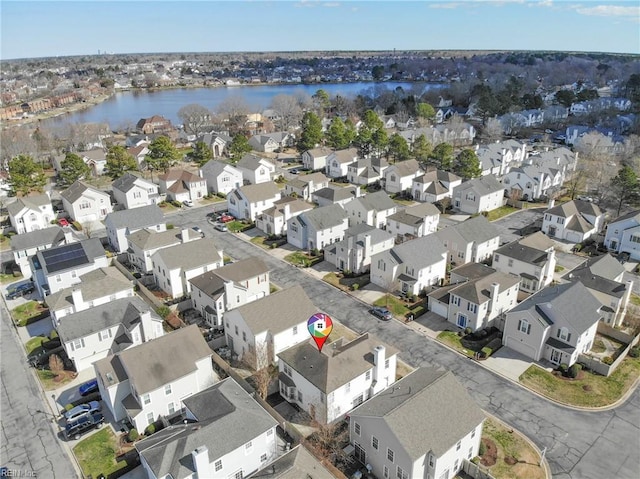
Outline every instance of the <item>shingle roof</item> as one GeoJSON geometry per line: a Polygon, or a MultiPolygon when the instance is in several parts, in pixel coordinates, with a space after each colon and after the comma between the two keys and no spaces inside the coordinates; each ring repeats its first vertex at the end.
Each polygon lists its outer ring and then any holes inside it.
{"type": "Polygon", "coordinates": [[[401,177],[411,176],[414,175],[421,170],[420,165],[417,160],[413,159],[402,161],[395,163],[386,171],[395,170],[397,174],[401,177]]]}
{"type": "Polygon", "coordinates": [[[444,182],[451,183],[462,179],[462,178],[452,173],[446,171],[440,170],[432,170],[419,177],[415,178],[414,181],[424,183],[428,183],[437,182],[435,183],[444,182]]]}
{"type": "Polygon", "coordinates": [[[157,249],[178,244],[182,242],[182,234],[186,231],[188,241],[201,238],[201,234],[189,228],[182,230],[173,228],[162,232],[158,232],[152,229],[141,229],[127,236],[128,244],[137,246],[142,250],[148,250],[157,249]]]}
{"type": "Polygon", "coordinates": [[[250,153],[248,153],[239,160],[236,165],[238,168],[242,168],[250,170],[255,170],[264,165],[262,165],[261,161],[269,161],[266,159],[250,153]]]}
{"type": "Polygon", "coordinates": [[[640,210],[635,210],[624,215],[620,216],[612,221],[611,221],[610,225],[611,224],[627,220],[633,218],[637,221],[636,222],[640,224],[640,210]]]}
{"type": "Polygon", "coordinates": [[[55,246],[60,243],[64,242],[64,230],[59,226],[51,226],[51,227],[11,236],[10,241],[12,251],[20,251],[46,245],[51,245],[55,246]]]}
{"type": "Polygon", "coordinates": [[[287,196],[283,198],[274,202],[274,206],[263,211],[263,215],[277,217],[284,216],[284,212],[285,204],[289,206],[290,213],[295,215],[297,213],[310,210],[314,208],[314,206],[304,201],[297,198],[287,196]]]}
{"type": "Polygon", "coordinates": [[[222,161],[216,160],[210,160],[201,167],[201,171],[207,174],[214,176],[221,174],[225,169],[229,169],[234,170],[241,174],[239,170],[234,166],[228,163],[222,161]]]}
{"type": "Polygon", "coordinates": [[[500,272],[495,272],[488,275],[462,284],[449,292],[461,297],[475,304],[483,304],[491,299],[491,290],[494,283],[499,285],[498,293],[502,293],[520,282],[520,277],[500,272]]]}
{"type": "Polygon", "coordinates": [[[370,211],[374,211],[378,212],[396,208],[397,204],[392,200],[386,192],[381,190],[353,200],[353,201],[358,202],[363,206],[365,210],[370,211]]]}
{"type": "Polygon", "coordinates": [[[270,181],[261,183],[246,185],[239,188],[239,190],[247,199],[251,203],[273,198],[280,195],[280,190],[275,183],[270,181]]]}
{"type": "Polygon", "coordinates": [[[184,271],[205,265],[221,261],[222,259],[212,238],[201,239],[164,248],[156,252],[153,256],[158,255],[170,270],[180,268],[184,271]]]}
{"type": "Polygon", "coordinates": [[[601,256],[594,257],[587,260],[583,265],[584,267],[588,268],[594,274],[608,279],[613,280],[621,275],[626,271],[623,265],[608,253],[601,256]]]}
{"type": "Polygon", "coordinates": [[[250,257],[243,260],[223,266],[215,270],[206,272],[189,280],[194,287],[200,290],[207,295],[211,296],[220,291],[226,281],[231,281],[238,284],[251,278],[268,273],[269,269],[262,259],[255,257],[250,257]]]}
{"type": "Polygon", "coordinates": [[[467,435],[485,419],[484,414],[451,372],[444,372],[429,368],[420,368],[398,381],[391,387],[383,391],[356,408],[350,414],[352,420],[362,417],[382,418],[413,461],[418,460],[431,450],[438,458],[451,448],[461,439],[467,435]]]}
{"type": "MultiPolygon", "coordinates": [[[[75,243],[66,244],[45,250],[39,251],[36,255],[36,260],[38,263],[47,274],[51,273],[52,265],[55,266],[55,272],[59,273],[66,270],[76,269],[83,265],[94,263],[96,258],[107,256],[99,238],[91,238],[75,243]],[[76,262],[70,266],[65,266],[65,261],[60,261],[66,251],[78,251],[80,247],[87,261],[80,264],[76,262]],[[51,262],[49,265],[46,258],[51,258],[51,262]]],[[[74,255],[74,258],[79,258],[84,259],[79,255],[74,255]]]]}
{"type": "Polygon", "coordinates": [[[428,235],[407,241],[396,246],[390,251],[392,257],[396,256],[398,264],[407,264],[414,265],[419,268],[435,264],[443,260],[443,256],[447,251],[437,237],[433,235],[428,235]]]}
{"type": "Polygon", "coordinates": [[[570,216],[579,214],[583,215],[600,216],[602,213],[598,206],[590,202],[578,200],[574,200],[555,206],[545,211],[546,214],[550,214],[552,215],[566,218],[570,216]]]}
{"type": "MultiPolygon", "coordinates": [[[[614,280],[625,272],[624,267],[615,259],[611,255],[607,254],[597,257],[591,258],[570,272],[565,278],[574,281],[581,281],[588,289],[599,291],[611,296],[620,298],[624,295],[627,289],[627,285],[614,280]]],[[[609,304],[604,305],[609,307],[609,304]]]]}
{"type": "Polygon", "coordinates": [[[46,205],[51,205],[51,201],[50,197],[46,194],[39,194],[41,195],[28,196],[20,198],[13,202],[7,205],[8,213],[12,216],[14,216],[20,212],[23,208],[27,208],[31,210],[35,210],[40,211],[40,207],[46,205]]]}
{"type": "Polygon", "coordinates": [[[475,178],[462,183],[454,188],[455,193],[472,189],[481,196],[483,196],[500,191],[501,193],[505,187],[492,175],[487,175],[479,178],[475,178]]]}
{"type": "Polygon", "coordinates": [[[335,159],[340,163],[350,163],[354,161],[358,156],[356,148],[350,148],[342,150],[337,150],[333,153],[335,154],[335,159]]]}
{"type": "Polygon", "coordinates": [[[512,242],[497,249],[494,254],[503,255],[507,257],[514,258],[533,265],[538,265],[547,261],[547,250],[554,247],[554,242],[541,232],[537,232],[527,237],[512,242]]]}
{"type": "Polygon", "coordinates": [[[318,147],[320,148],[315,148],[308,150],[307,149],[307,153],[311,155],[313,157],[318,157],[327,156],[331,154],[332,150],[328,148],[324,147],[318,147]]]}
{"type": "Polygon", "coordinates": [[[356,187],[352,186],[344,187],[339,187],[331,185],[329,186],[315,191],[312,195],[334,202],[342,201],[346,199],[355,198],[356,196],[356,187]]]}
{"type": "Polygon", "coordinates": [[[482,243],[494,238],[499,237],[499,233],[496,227],[483,216],[479,215],[468,219],[460,223],[449,226],[442,231],[451,228],[459,234],[460,234],[465,241],[470,242],[482,243]]]}
{"type": "Polygon", "coordinates": [[[182,169],[172,169],[166,173],[158,176],[159,179],[165,181],[181,181],[187,183],[195,182],[199,181],[203,181],[203,179],[197,175],[182,169]]]}
{"type": "Polygon", "coordinates": [[[140,229],[156,225],[165,223],[164,215],[162,211],[156,204],[129,209],[109,213],[105,218],[105,223],[111,225],[117,230],[124,228],[128,228],[129,230],[140,229]]]}
{"type": "Polygon", "coordinates": [[[132,189],[136,184],[136,182],[142,182],[146,183],[151,184],[151,183],[144,179],[131,173],[127,172],[124,175],[117,179],[112,183],[112,188],[126,193],[132,189]]]}
{"type": "Polygon", "coordinates": [[[314,479],[334,479],[335,477],[323,466],[321,462],[308,452],[302,445],[298,445],[271,463],[266,467],[249,476],[248,479],[296,479],[312,477],[314,479]]]}
{"type": "Polygon", "coordinates": [[[313,225],[316,231],[320,231],[325,229],[343,224],[347,216],[346,212],[338,203],[316,208],[310,211],[301,213],[298,217],[302,219],[305,223],[313,225]]]}
{"type": "Polygon", "coordinates": [[[470,281],[484,277],[496,272],[496,269],[490,267],[481,263],[468,263],[457,267],[451,270],[451,275],[456,275],[466,279],[470,281]]]}
{"type": "Polygon", "coordinates": [[[60,194],[62,198],[67,200],[72,204],[80,198],[81,198],[85,191],[89,191],[103,195],[109,196],[106,192],[98,190],[78,180],[60,194]]]}

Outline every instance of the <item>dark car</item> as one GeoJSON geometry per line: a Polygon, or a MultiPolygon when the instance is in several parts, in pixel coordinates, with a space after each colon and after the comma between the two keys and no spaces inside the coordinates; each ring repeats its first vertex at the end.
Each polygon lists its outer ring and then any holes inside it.
{"type": "Polygon", "coordinates": [[[384,321],[388,321],[392,319],[393,317],[392,313],[388,310],[389,309],[379,307],[375,307],[369,310],[369,312],[373,315],[384,321]]]}
{"type": "Polygon", "coordinates": [[[49,360],[51,356],[55,354],[59,356],[63,360],[63,364],[69,361],[63,346],[54,347],[53,349],[48,349],[43,346],[39,346],[29,353],[27,357],[29,364],[33,367],[40,369],[47,369],[49,365],[49,360]]]}
{"type": "Polygon", "coordinates": [[[76,406],[69,410],[64,413],[64,416],[67,422],[71,422],[78,418],[82,416],[89,415],[101,411],[101,407],[99,401],[91,401],[91,402],[83,404],[76,406]]]}
{"type": "Polygon", "coordinates": [[[85,396],[91,393],[98,391],[98,384],[97,379],[95,379],[84,383],[79,386],[78,390],[81,396],[85,396]]]}
{"type": "Polygon", "coordinates": [[[622,264],[626,263],[630,258],[630,253],[626,252],[623,252],[618,255],[618,261],[622,264]]]}
{"type": "Polygon", "coordinates": [[[61,341],[59,337],[58,337],[51,339],[42,343],[41,345],[44,349],[49,350],[55,349],[61,346],[61,341]]]}
{"type": "Polygon", "coordinates": [[[31,293],[35,290],[35,285],[31,282],[23,283],[16,285],[11,286],[8,288],[6,298],[10,300],[18,298],[31,293]]]}
{"type": "Polygon", "coordinates": [[[92,413],[94,414],[85,415],[78,417],[75,419],[66,423],[64,432],[67,439],[74,438],[72,439],[78,440],[86,432],[96,427],[101,428],[104,422],[104,416],[100,413],[92,413]]]}

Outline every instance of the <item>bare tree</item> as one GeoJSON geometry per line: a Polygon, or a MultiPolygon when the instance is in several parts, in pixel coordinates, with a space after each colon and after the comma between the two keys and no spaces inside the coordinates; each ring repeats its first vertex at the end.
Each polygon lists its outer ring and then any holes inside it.
{"type": "Polygon", "coordinates": [[[346,457],[344,449],[349,440],[349,430],[343,422],[328,424],[318,421],[313,413],[316,409],[312,404],[309,411],[312,416],[312,425],[316,430],[309,438],[309,444],[319,457],[328,458],[333,465],[343,461],[346,457]]]}
{"type": "Polygon", "coordinates": [[[276,122],[282,131],[286,131],[291,127],[299,125],[303,112],[295,96],[281,94],[275,96],[272,100],[271,107],[277,114],[279,118],[276,122]]]}
{"type": "Polygon", "coordinates": [[[490,118],[486,120],[483,130],[483,135],[486,140],[491,141],[495,141],[500,140],[503,136],[503,128],[501,122],[496,118],[490,118]]]}
{"type": "Polygon", "coordinates": [[[183,123],[184,130],[188,134],[194,135],[197,137],[204,133],[207,126],[211,124],[211,112],[206,108],[197,104],[190,104],[181,108],[178,112],[178,116],[183,123]]]}
{"type": "MultiPolygon", "coordinates": [[[[269,387],[277,376],[277,368],[272,364],[267,364],[267,365],[255,370],[254,374],[251,376],[251,380],[259,396],[264,399],[268,396],[269,387]]],[[[266,343],[261,343],[256,350],[256,348],[250,347],[248,351],[243,354],[242,361],[245,365],[251,369],[255,369],[257,365],[265,362],[264,358],[269,358],[268,353],[268,348],[266,343]]]]}
{"type": "Polygon", "coordinates": [[[52,373],[57,377],[61,375],[64,370],[64,364],[60,356],[56,354],[52,354],[49,358],[49,368],[52,373]]]}
{"type": "Polygon", "coordinates": [[[244,124],[247,115],[251,110],[241,95],[233,95],[228,97],[218,105],[217,112],[219,114],[225,119],[231,132],[238,132],[244,124]]]}

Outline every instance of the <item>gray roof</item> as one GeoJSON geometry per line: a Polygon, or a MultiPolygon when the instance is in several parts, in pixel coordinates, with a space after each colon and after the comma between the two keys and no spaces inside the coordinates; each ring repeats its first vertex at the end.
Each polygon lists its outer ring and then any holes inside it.
{"type": "Polygon", "coordinates": [[[537,232],[529,236],[512,242],[497,249],[494,253],[519,260],[530,264],[539,266],[541,263],[545,263],[548,257],[547,250],[554,247],[554,242],[541,232],[537,232]]]}
{"type": "Polygon", "coordinates": [[[193,475],[196,471],[192,456],[194,450],[203,446],[207,448],[210,462],[228,454],[275,427],[277,423],[256,401],[230,377],[207,389],[184,399],[184,405],[197,419],[197,423],[181,424],[165,428],[146,439],[136,443],[136,449],[144,458],[156,477],[164,477],[181,478],[193,475]]]}
{"type": "Polygon", "coordinates": [[[268,199],[270,199],[280,195],[280,190],[276,184],[270,181],[261,183],[246,185],[241,187],[235,191],[240,191],[246,198],[249,202],[254,203],[268,199]]]}
{"type": "Polygon", "coordinates": [[[269,269],[264,261],[257,257],[252,257],[235,262],[216,269],[216,270],[206,272],[189,280],[192,285],[207,295],[212,296],[223,289],[224,283],[230,281],[239,284],[260,275],[267,274],[269,269]]]}
{"type": "Polygon", "coordinates": [[[446,227],[443,231],[447,230],[450,228],[458,233],[465,241],[470,242],[482,243],[494,238],[499,237],[499,233],[496,227],[483,216],[479,215],[468,219],[460,223],[446,227]]]}
{"type": "Polygon", "coordinates": [[[299,479],[303,478],[324,479],[334,479],[335,477],[323,466],[321,462],[317,459],[301,445],[298,445],[271,463],[266,467],[249,476],[248,479],[299,479]]]}
{"type": "Polygon", "coordinates": [[[85,191],[89,191],[103,195],[109,196],[107,195],[109,194],[105,192],[92,187],[86,184],[79,180],[77,180],[68,188],[60,193],[61,197],[67,200],[72,204],[80,198],[81,198],[85,191]]]}
{"type": "Polygon", "coordinates": [[[335,204],[325,206],[316,208],[310,211],[301,213],[297,218],[305,223],[312,224],[317,232],[335,226],[341,225],[347,217],[346,211],[339,205],[335,204]]]}
{"type": "Polygon", "coordinates": [[[457,287],[449,292],[463,298],[475,304],[483,304],[491,299],[491,290],[494,283],[499,285],[498,293],[502,293],[520,282],[520,277],[513,275],[500,272],[494,272],[486,276],[461,284],[457,287]]]}
{"type": "Polygon", "coordinates": [[[398,381],[391,387],[381,392],[352,411],[350,415],[352,421],[360,417],[370,417],[381,418],[398,440],[413,461],[418,460],[430,451],[438,458],[484,421],[486,416],[450,371],[445,372],[429,368],[420,368],[398,381]]]}
{"type": "Polygon", "coordinates": [[[40,206],[51,205],[51,201],[50,197],[46,194],[38,194],[40,195],[28,196],[19,198],[15,201],[7,205],[8,213],[12,216],[14,216],[20,212],[24,208],[40,211],[40,206]]]}
{"type": "Polygon", "coordinates": [[[316,157],[325,157],[329,155],[334,151],[329,148],[325,147],[317,147],[319,148],[315,148],[307,150],[306,153],[315,158],[316,157]]]}
{"type": "Polygon", "coordinates": [[[356,160],[358,156],[357,149],[355,148],[348,148],[350,149],[338,150],[334,151],[335,159],[340,163],[350,163],[356,160]]]}
{"type": "Polygon", "coordinates": [[[341,187],[333,185],[315,191],[312,195],[329,200],[335,203],[336,202],[356,197],[356,188],[358,187],[353,186],[341,187]]]}
{"type": "Polygon", "coordinates": [[[614,223],[615,223],[627,220],[632,218],[636,220],[636,222],[640,224],[640,210],[635,210],[619,217],[610,222],[610,225],[614,223]]]}
{"type": "Polygon", "coordinates": [[[167,247],[157,251],[154,255],[158,255],[169,269],[173,269],[182,268],[183,271],[199,267],[203,265],[221,261],[222,259],[212,238],[205,238],[167,247]]]}
{"type": "Polygon", "coordinates": [[[64,242],[64,230],[59,226],[52,226],[47,228],[11,236],[10,241],[12,251],[20,251],[48,245],[57,245],[64,242]]]}
{"type": "Polygon", "coordinates": [[[497,270],[482,263],[470,263],[472,262],[459,266],[451,270],[451,274],[465,279],[466,280],[473,280],[481,278],[493,273],[497,270]]]}
{"type": "Polygon", "coordinates": [[[421,169],[420,165],[417,160],[413,159],[408,159],[408,160],[397,162],[391,165],[387,171],[394,170],[400,177],[404,177],[414,175],[420,171],[421,169]]]}
{"type": "MultiPolygon", "coordinates": [[[[96,258],[107,256],[99,238],[90,238],[79,242],[82,250],[87,259],[86,263],[76,264],[65,268],[64,262],[60,262],[56,263],[56,273],[67,270],[76,269],[83,265],[94,263],[96,258]]],[[[47,257],[57,260],[62,256],[66,250],[76,250],[78,243],[70,243],[51,248],[46,250],[38,251],[34,260],[43,270],[47,274],[49,274],[49,269],[43,252],[47,252],[47,257]]]]}
{"type": "Polygon", "coordinates": [[[250,170],[256,170],[263,165],[259,161],[262,160],[269,162],[269,160],[265,158],[255,155],[251,153],[248,153],[239,160],[236,165],[238,168],[242,168],[250,170]]]}
{"type": "Polygon", "coordinates": [[[381,190],[353,200],[353,201],[358,202],[363,206],[365,210],[370,211],[384,211],[396,208],[397,204],[392,200],[386,192],[381,190]]]}
{"type": "Polygon", "coordinates": [[[201,167],[201,171],[205,174],[211,175],[215,177],[222,173],[226,169],[231,169],[236,171],[241,174],[240,170],[239,170],[234,166],[229,163],[223,161],[215,160],[210,160],[201,167]]]}
{"type": "Polygon", "coordinates": [[[340,338],[332,343],[327,343],[319,355],[314,341],[310,340],[297,346],[292,347],[278,354],[279,358],[291,367],[321,391],[327,394],[355,379],[374,367],[373,349],[378,346],[385,346],[386,359],[398,353],[397,349],[384,343],[378,339],[366,333],[345,344],[340,338]]]}
{"type": "MultiPolygon", "coordinates": [[[[623,266],[615,259],[611,255],[607,254],[602,256],[591,258],[570,272],[565,278],[574,281],[579,281],[591,290],[599,291],[608,295],[620,298],[626,293],[627,285],[613,280],[619,276],[625,271],[623,266]]],[[[609,307],[609,304],[604,305],[609,307]]]]}
{"type": "Polygon", "coordinates": [[[315,206],[300,199],[288,196],[283,197],[279,200],[274,201],[274,206],[263,211],[262,215],[276,217],[284,216],[285,205],[288,205],[290,213],[293,214],[313,209],[315,206]]]}
{"type": "Polygon", "coordinates": [[[588,201],[573,200],[546,210],[545,213],[566,218],[575,215],[581,215],[600,216],[602,213],[598,206],[588,201]]]}
{"type": "Polygon", "coordinates": [[[128,243],[138,246],[141,250],[148,250],[157,249],[182,243],[182,236],[185,231],[189,241],[196,239],[200,239],[201,235],[190,228],[186,228],[182,230],[175,228],[160,232],[153,229],[141,229],[127,236],[128,243]]]}
{"type": "Polygon", "coordinates": [[[407,264],[414,265],[420,268],[431,265],[443,260],[443,256],[448,251],[442,245],[439,239],[434,235],[428,235],[404,242],[394,247],[390,252],[398,264],[407,264]]]}
{"type": "Polygon", "coordinates": [[[583,266],[589,268],[592,273],[596,275],[601,276],[610,280],[614,280],[626,271],[620,262],[607,253],[601,256],[591,258],[585,262],[583,266]]]}
{"type": "Polygon", "coordinates": [[[436,216],[440,214],[440,212],[432,203],[420,203],[420,204],[412,206],[388,216],[386,220],[393,220],[406,225],[416,226],[424,223],[425,218],[431,216],[436,216]]]}
{"type": "Polygon", "coordinates": [[[454,194],[471,189],[472,189],[481,196],[483,196],[500,191],[501,193],[504,189],[504,186],[498,181],[494,175],[487,175],[481,177],[472,179],[462,183],[454,188],[454,194]]]}
{"type": "Polygon", "coordinates": [[[432,170],[419,177],[418,177],[413,180],[422,183],[427,183],[438,182],[449,183],[457,181],[463,179],[453,173],[441,170],[432,170]]]}
{"type": "MultiPolygon", "coordinates": [[[[301,285],[294,286],[277,292],[253,302],[244,305],[234,310],[240,314],[254,335],[268,330],[274,333],[280,332],[306,321],[320,310],[310,300],[301,285]]],[[[302,335],[307,333],[303,330],[302,335]]]]}
{"type": "Polygon", "coordinates": [[[117,325],[121,324],[128,330],[139,321],[140,314],[151,310],[152,317],[159,321],[161,320],[155,313],[149,305],[136,296],[111,301],[107,303],[65,316],[61,319],[57,329],[62,342],[67,343],[75,339],[83,338],[87,336],[117,325]]]}
{"type": "Polygon", "coordinates": [[[126,193],[132,189],[135,185],[138,180],[144,181],[146,183],[150,183],[150,182],[134,174],[127,172],[122,176],[115,180],[112,184],[112,189],[121,191],[126,193]]]}
{"type": "Polygon", "coordinates": [[[147,227],[165,223],[164,215],[161,208],[154,204],[136,208],[123,210],[110,213],[105,217],[105,224],[111,225],[117,230],[124,228],[128,228],[129,230],[146,228],[147,227]]]}

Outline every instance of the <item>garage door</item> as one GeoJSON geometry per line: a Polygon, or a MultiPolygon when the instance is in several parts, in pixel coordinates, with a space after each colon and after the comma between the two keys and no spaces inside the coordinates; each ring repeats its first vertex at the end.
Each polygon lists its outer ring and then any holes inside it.
{"type": "Polygon", "coordinates": [[[517,338],[509,336],[507,336],[505,342],[505,346],[513,350],[533,359],[536,359],[536,351],[533,346],[529,345],[517,338]]]}
{"type": "Polygon", "coordinates": [[[566,238],[568,242],[577,243],[581,242],[581,235],[577,233],[573,232],[567,232],[566,238]]]}
{"type": "Polygon", "coordinates": [[[448,314],[448,305],[432,298],[429,298],[429,309],[436,314],[437,314],[445,318],[447,318],[448,314]]]}

